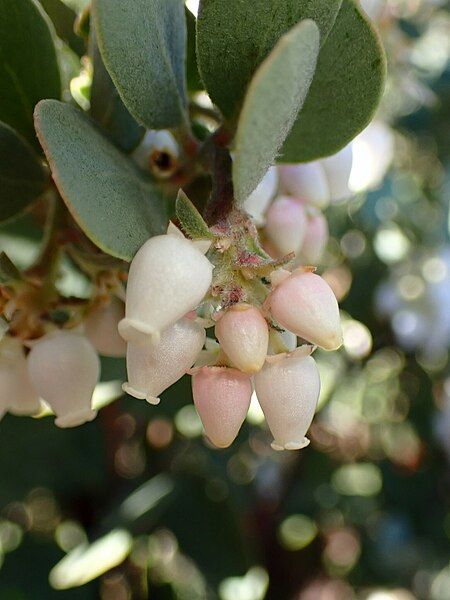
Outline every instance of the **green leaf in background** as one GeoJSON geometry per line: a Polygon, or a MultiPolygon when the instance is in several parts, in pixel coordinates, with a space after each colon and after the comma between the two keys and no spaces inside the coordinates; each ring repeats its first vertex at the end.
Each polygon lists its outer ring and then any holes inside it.
{"type": "Polygon", "coordinates": [[[133,118],[123,103],[105,67],[96,41],[95,28],[91,26],[90,51],[94,71],[91,89],[90,110],[91,115],[105,130],[110,136],[114,143],[126,152],[132,151],[143,137],[145,130],[133,118]]]}
{"type": "Polygon", "coordinates": [[[185,121],[186,98],[185,81],[186,30],[184,6],[181,0],[135,0],[131,3],[120,0],[93,0],[93,15],[98,37],[98,41],[105,65],[124,103],[136,120],[149,128],[160,129],[175,127],[185,121]]]}
{"type": "MultiPolygon", "coordinates": [[[[21,280],[22,276],[18,268],[14,264],[5,252],[0,252],[0,283],[5,284],[21,280]]],[[[0,333],[4,328],[4,320],[3,323],[0,323],[0,333]]],[[[0,335],[1,338],[1,332],[0,335]]]]}
{"type": "Polygon", "coordinates": [[[299,117],[283,147],[280,160],[284,162],[306,162],[335,153],[354,138],[370,121],[379,102],[383,90],[386,70],[384,52],[377,34],[354,0],[344,0],[343,4],[332,30],[320,52],[316,73],[307,98],[299,117]]]}
{"type": "Polygon", "coordinates": [[[210,239],[213,237],[206,223],[195,206],[183,191],[184,190],[179,190],[175,205],[176,215],[184,232],[193,239],[210,239]]]}
{"type": "Polygon", "coordinates": [[[197,52],[200,71],[203,81],[212,100],[228,118],[236,117],[245,95],[246,89],[255,71],[273,48],[281,36],[303,19],[313,19],[319,28],[322,44],[333,25],[342,0],[255,0],[251,1],[233,0],[201,0],[197,25],[197,52]]]}
{"type": "Polygon", "coordinates": [[[288,33],[283,36],[259,68],[249,86],[240,116],[234,146],[233,177],[235,197],[238,203],[242,203],[256,187],[268,169],[275,161],[278,152],[289,132],[307,95],[315,70],[320,44],[320,34],[317,26],[312,20],[305,20],[298,24],[288,33]]]}
{"type": "Polygon", "coordinates": [[[199,74],[196,55],[196,17],[186,8],[185,13],[186,17],[187,37],[186,60],[186,77],[188,90],[194,92],[205,89],[204,87],[199,74]]]}
{"type": "Polygon", "coordinates": [[[27,141],[9,126],[0,122],[0,221],[10,219],[22,211],[44,191],[46,180],[46,175],[41,161],[27,141]]]}
{"type": "Polygon", "coordinates": [[[0,0],[0,119],[10,125],[32,143],[38,146],[33,125],[33,111],[37,102],[44,98],[59,98],[61,93],[61,84],[58,63],[50,21],[41,7],[33,0],[0,0]]]}
{"type": "Polygon", "coordinates": [[[61,0],[39,0],[44,9],[49,16],[53,23],[59,38],[61,38],[78,56],[82,56],[85,52],[85,47],[83,39],[76,34],[74,30],[74,27],[77,16],[76,12],[69,7],[61,0]]]}
{"type": "Polygon", "coordinates": [[[143,243],[151,236],[163,233],[167,225],[166,202],[153,185],[138,169],[131,160],[121,153],[95,126],[83,113],[68,105],[54,100],[40,102],[35,111],[35,120],[38,136],[50,165],[55,182],[73,217],[89,238],[104,251],[118,258],[130,260],[143,243]]]}

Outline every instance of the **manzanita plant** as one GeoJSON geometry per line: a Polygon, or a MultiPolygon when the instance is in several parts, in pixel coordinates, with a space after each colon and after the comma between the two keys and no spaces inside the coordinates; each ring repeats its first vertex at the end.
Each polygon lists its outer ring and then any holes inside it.
{"type": "Polygon", "coordinates": [[[21,272],[3,252],[0,257],[1,309],[5,321],[0,349],[0,413],[38,414],[44,401],[56,415],[56,425],[70,428],[95,418],[92,395],[99,377],[98,354],[127,357],[128,380],[122,387],[130,395],[156,405],[164,391],[188,372],[192,377],[193,399],[208,438],[216,447],[228,447],[237,436],[255,391],[278,450],[303,448],[318,400],[321,381],[312,354],[317,346],[329,351],[339,348],[342,338],[337,300],[328,284],[315,271],[328,240],[328,225],[321,211],[331,202],[350,197],[351,140],[371,122],[383,89],[386,61],[376,33],[356,0],[201,0],[197,20],[179,0],[94,0],[77,20],[66,6],[63,20],[49,21],[60,0],[0,0],[0,217],[4,222],[29,209],[44,230],[41,254],[30,268],[21,272]],[[93,292],[89,299],[66,297],[57,286],[62,261],[68,259],[91,280],[93,292]],[[84,84],[75,86],[67,56],[82,57],[84,84]]]}

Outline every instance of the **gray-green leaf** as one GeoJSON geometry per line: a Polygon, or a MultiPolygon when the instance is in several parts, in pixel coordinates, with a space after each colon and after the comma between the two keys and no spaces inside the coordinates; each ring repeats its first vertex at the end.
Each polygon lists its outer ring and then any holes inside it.
{"type": "Polygon", "coordinates": [[[341,0],[201,0],[197,25],[197,53],[200,71],[203,81],[210,96],[226,117],[231,118],[237,116],[251,78],[258,67],[271,51],[281,36],[303,19],[313,19],[319,28],[322,44],[332,27],[341,4],[341,0]]]}
{"type": "Polygon", "coordinates": [[[314,73],[319,52],[320,36],[319,29],[312,20],[304,20],[282,37],[273,50],[258,69],[249,86],[240,116],[235,141],[233,168],[233,180],[235,197],[238,203],[242,203],[256,187],[268,169],[275,161],[278,152],[289,132],[307,95],[314,73]]]}
{"type": "Polygon", "coordinates": [[[124,103],[136,120],[149,128],[161,129],[174,127],[181,124],[185,118],[186,100],[185,67],[186,45],[186,27],[183,1],[179,0],[93,0],[93,12],[100,50],[106,67],[124,103]]]}
{"type": "Polygon", "coordinates": [[[35,111],[35,120],[38,136],[50,165],[55,182],[72,215],[87,236],[104,251],[118,258],[130,260],[143,243],[150,237],[165,232],[167,224],[167,203],[147,177],[100,132],[92,121],[81,112],[66,104],[52,100],[40,102],[35,111]]]}
{"type": "Polygon", "coordinates": [[[123,103],[103,63],[98,47],[94,27],[91,27],[90,46],[90,51],[93,67],[93,74],[90,103],[90,114],[105,130],[117,146],[126,152],[132,151],[139,143],[146,131],[133,118],[123,103]]]}
{"type": "Polygon", "coordinates": [[[34,145],[38,146],[33,125],[33,111],[37,102],[44,98],[59,98],[61,93],[61,85],[58,64],[51,23],[44,11],[34,0],[0,0],[0,119],[10,125],[34,145]]]}
{"type": "Polygon", "coordinates": [[[183,190],[179,190],[175,205],[176,215],[184,232],[193,239],[212,239],[212,235],[206,223],[195,206],[187,196],[183,190]]]}
{"type": "Polygon", "coordinates": [[[307,98],[299,117],[286,141],[282,150],[280,160],[284,162],[299,162],[310,161],[335,153],[355,137],[371,120],[378,104],[384,88],[385,70],[386,70],[384,52],[377,34],[354,0],[344,0],[343,4],[333,28],[320,52],[316,73],[307,98]]]}
{"type": "Polygon", "coordinates": [[[5,123],[0,122],[0,221],[10,219],[23,210],[43,192],[46,181],[46,175],[41,160],[35,153],[26,140],[5,123]]]}

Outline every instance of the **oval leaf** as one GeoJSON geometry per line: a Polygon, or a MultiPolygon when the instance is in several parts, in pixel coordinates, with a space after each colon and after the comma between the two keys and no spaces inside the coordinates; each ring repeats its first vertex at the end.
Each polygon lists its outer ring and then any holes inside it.
{"type": "Polygon", "coordinates": [[[303,108],[282,150],[280,160],[288,163],[310,161],[336,153],[356,136],[371,120],[383,92],[386,67],[383,49],[376,33],[368,20],[361,12],[353,0],[344,0],[335,24],[320,53],[315,76],[303,108]]]}
{"type": "Polygon", "coordinates": [[[137,121],[149,128],[160,129],[174,127],[181,124],[185,118],[186,99],[185,68],[186,42],[186,30],[184,6],[181,0],[136,0],[132,2],[120,0],[93,0],[93,12],[100,50],[106,67],[127,108],[137,121]]]}
{"type": "Polygon", "coordinates": [[[40,102],[35,111],[36,130],[52,171],[54,180],[72,215],[88,237],[104,251],[118,258],[130,260],[143,243],[150,237],[165,232],[167,224],[166,203],[149,180],[141,174],[129,158],[121,154],[112,143],[103,136],[93,123],[83,113],[68,105],[52,100],[40,102]]]}
{"type": "Polygon", "coordinates": [[[332,27],[339,10],[342,0],[257,0],[253,1],[231,0],[201,0],[197,25],[197,53],[200,71],[203,81],[212,100],[222,111],[226,117],[231,118],[237,115],[245,95],[247,87],[255,71],[271,51],[281,36],[303,19],[313,19],[319,28],[322,44],[332,27]]]}
{"type": "Polygon", "coordinates": [[[22,211],[42,193],[45,187],[46,177],[41,161],[24,138],[7,125],[0,122],[0,222],[9,219],[22,211]]]}
{"type": "Polygon", "coordinates": [[[94,27],[92,26],[90,40],[90,53],[93,66],[93,75],[90,102],[90,114],[105,130],[118,147],[126,152],[132,151],[139,143],[146,131],[133,118],[123,103],[105,67],[98,48],[94,27]]]}
{"type": "Polygon", "coordinates": [[[29,141],[37,146],[33,123],[33,111],[37,102],[44,98],[59,98],[61,93],[60,75],[50,22],[43,10],[34,0],[0,0],[0,119],[8,124],[20,133],[29,141]]]}
{"type": "Polygon", "coordinates": [[[242,203],[256,187],[268,169],[274,162],[278,152],[289,132],[307,95],[314,73],[319,51],[320,33],[315,23],[310,20],[304,20],[282,37],[271,53],[259,68],[251,82],[240,115],[235,141],[235,155],[233,165],[233,180],[235,197],[238,203],[242,203]]]}

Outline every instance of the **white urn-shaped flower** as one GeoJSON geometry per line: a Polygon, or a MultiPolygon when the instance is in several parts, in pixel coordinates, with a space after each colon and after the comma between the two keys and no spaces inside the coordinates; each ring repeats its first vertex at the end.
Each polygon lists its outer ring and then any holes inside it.
{"type": "Polygon", "coordinates": [[[186,314],[197,307],[211,286],[213,266],[197,247],[189,240],[179,235],[170,233],[149,239],[136,254],[131,264],[126,295],[126,316],[119,324],[119,333],[127,341],[137,345],[157,342],[162,332],[186,314]]]}
{"type": "Polygon", "coordinates": [[[276,450],[298,450],[308,445],[309,441],[306,437],[306,433],[312,421],[316,409],[320,391],[320,378],[316,364],[307,347],[302,347],[289,354],[282,354],[270,357],[261,371],[255,375],[255,391],[269,428],[274,438],[271,446],[276,450]]]}
{"type": "Polygon", "coordinates": [[[216,447],[223,448],[229,447],[238,434],[250,406],[252,387],[250,376],[236,369],[224,367],[206,367],[194,370],[192,377],[192,386],[194,403],[204,427],[206,435],[216,447]]]}
{"type": "Polygon", "coordinates": [[[305,208],[301,201],[289,196],[280,196],[273,202],[268,211],[265,228],[265,234],[272,248],[281,256],[287,255],[292,252],[297,253],[301,248],[307,228],[307,218],[305,208]]]}
{"type": "Polygon", "coordinates": [[[22,343],[16,338],[7,335],[0,340],[0,418],[7,412],[17,415],[32,415],[37,413],[40,409],[40,404],[38,395],[33,387],[28,374],[26,356],[22,343]]]}
{"type": "Polygon", "coordinates": [[[57,331],[45,335],[34,344],[28,356],[28,371],[32,385],[41,398],[48,403],[56,416],[55,424],[60,427],[72,427],[80,425],[95,418],[97,412],[92,409],[92,396],[100,374],[100,363],[95,349],[85,336],[71,331],[57,331]]]}
{"type": "Polygon", "coordinates": [[[127,363],[128,381],[123,384],[123,391],[139,399],[144,399],[151,404],[159,404],[159,395],[183,376],[193,365],[205,342],[206,336],[205,329],[198,323],[191,319],[184,317],[162,332],[159,344],[150,344],[146,346],[139,346],[129,343],[127,350],[127,363]]]}
{"type": "Polygon", "coordinates": [[[315,265],[320,261],[326,247],[329,237],[328,222],[322,213],[318,211],[309,214],[308,217],[306,229],[301,250],[301,257],[306,264],[315,265]]]}
{"type": "Polygon", "coordinates": [[[123,302],[117,298],[113,297],[108,304],[100,306],[91,311],[84,322],[84,331],[86,336],[100,355],[112,357],[122,357],[126,355],[126,342],[120,335],[118,331],[118,325],[125,315],[125,308],[123,302]]]}
{"type": "Polygon", "coordinates": [[[330,192],[326,175],[323,166],[320,161],[313,161],[315,162],[286,165],[279,166],[280,188],[283,193],[296,197],[311,205],[322,209],[327,207],[330,201],[330,192]]]}
{"type": "Polygon", "coordinates": [[[245,201],[242,208],[252,217],[258,227],[265,223],[265,214],[270,204],[276,193],[278,185],[278,172],[276,167],[270,167],[266,174],[256,188],[245,201]]]}

